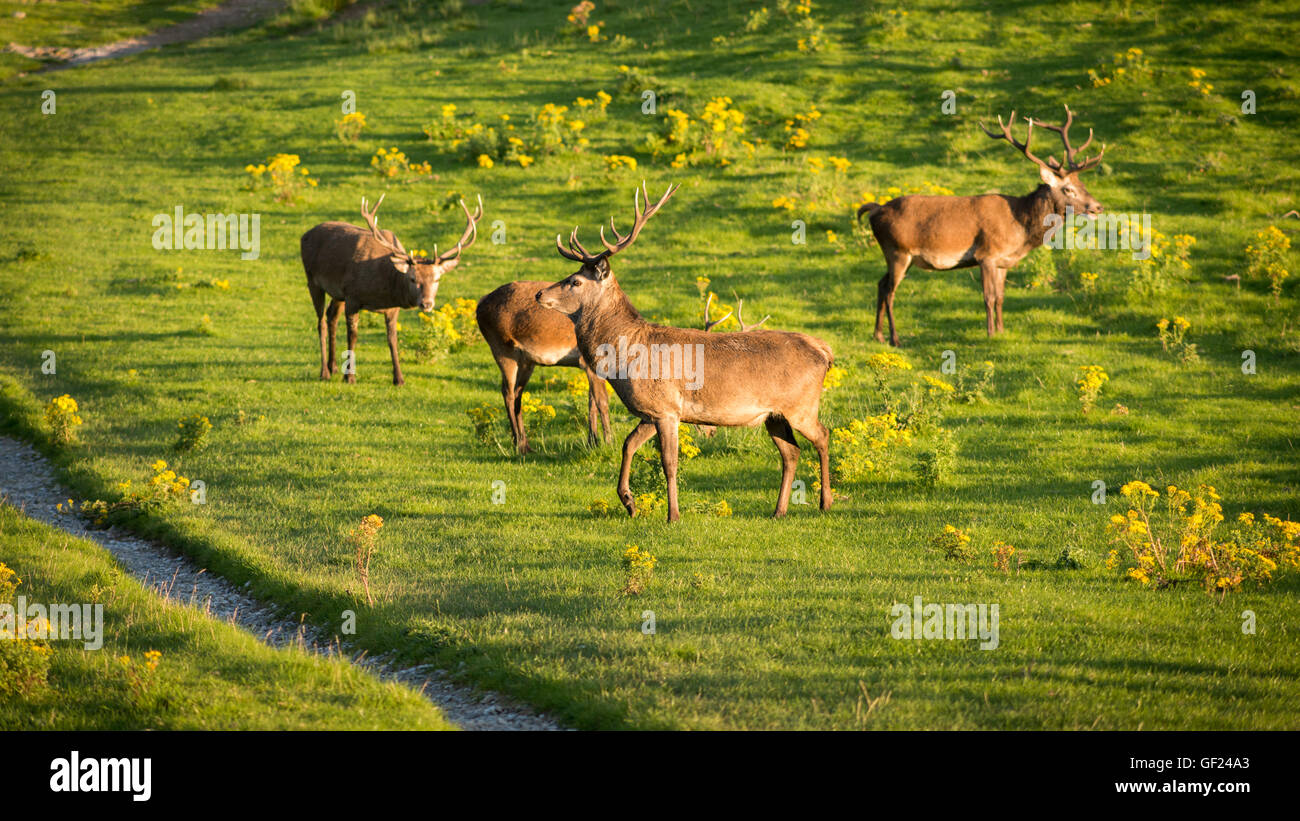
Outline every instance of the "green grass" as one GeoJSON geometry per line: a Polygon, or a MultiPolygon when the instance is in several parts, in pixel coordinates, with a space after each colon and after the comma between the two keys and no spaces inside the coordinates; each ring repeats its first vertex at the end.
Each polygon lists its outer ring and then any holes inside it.
{"type": "MultiPolygon", "coordinates": [[[[467,8],[411,2],[315,33],[252,31],[58,75],[59,114],[42,118],[34,102],[50,80],[18,79],[1,87],[0,193],[8,206],[0,250],[0,363],[10,424],[39,438],[38,404],[67,391],[82,404],[84,445],[54,454],[80,496],[105,498],[161,456],[208,485],[208,503],[140,524],[145,532],[186,549],[210,567],[332,630],[357,597],[345,535],[369,512],[386,519],[371,571],[378,604],[362,613],[357,644],[445,666],[467,681],[507,691],[584,728],[1294,728],[1299,725],[1296,577],[1216,601],[1193,587],[1148,592],[1100,567],[1119,484],[1131,479],[1218,486],[1229,518],[1246,509],[1300,517],[1295,427],[1300,375],[1294,282],[1275,307],[1259,282],[1230,287],[1252,233],[1295,206],[1299,174],[1293,161],[1300,9],[1296,3],[1060,4],[1049,18],[1025,14],[1022,4],[913,3],[901,29],[847,1],[815,4],[832,47],[805,55],[784,17],[747,34],[745,14],[758,5],[687,2],[599,4],[607,41],[592,45],[565,32],[564,10],[508,2],[467,8]],[[323,219],[357,220],[359,198],[387,192],[381,220],[412,248],[455,239],[460,211],[441,207],[449,192],[484,195],[487,222],[505,220],[508,243],[479,239],[438,295],[476,299],[509,279],[559,279],[574,268],[552,251],[554,233],[627,215],[635,182],[684,187],[613,266],[634,304],[651,318],[697,324],[696,276],[708,276],[722,297],[738,291],[755,319],[826,338],[851,377],[825,401],[823,419],[836,427],[881,407],[865,369],[882,258],[853,234],[849,204],[790,215],[771,201],[810,184],[801,155],[783,152],[784,119],[815,102],[823,112],[806,154],[849,157],[852,193],[931,182],[961,193],[1031,190],[1033,166],[980,133],[975,122],[1014,109],[1052,120],[1066,101],[1107,146],[1107,165],[1086,183],[1111,212],[1151,211],[1158,231],[1196,236],[1190,280],[1151,300],[1125,296],[1126,256],[1098,251],[1072,263],[1101,275],[1098,295],[1027,288],[1028,275],[1012,272],[1003,337],[986,339],[980,289],[969,272],[912,272],[895,303],[906,354],[919,371],[937,375],[943,351],[997,366],[988,404],[955,406],[946,422],[960,445],[952,483],[928,494],[911,482],[908,455],[892,476],[836,487],[849,496],[824,515],[806,506],[772,522],[779,459],[761,430],[725,431],[680,471],[683,505],[726,498],[732,518],[685,513],[681,524],[588,515],[592,499],[613,500],[618,447],[585,450],[576,423],[546,433],[546,452],[521,461],[475,441],[465,409],[499,401],[497,370],[482,344],[430,366],[405,357],[406,387],[389,385],[381,321],[363,325],[357,385],[319,382],[314,320],[297,253],[300,233],[323,219]],[[607,122],[589,127],[590,151],[488,170],[432,151],[420,131],[448,101],[484,122],[619,87],[619,64],[638,67],[693,114],[714,95],[730,96],[763,146],[727,169],[673,169],[636,149],[649,124],[636,94],[617,94],[607,122]],[[262,258],[246,263],[230,252],[155,252],[152,216],[180,204],[195,212],[261,212],[262,258]],[[924,600],[1001,604],[1001,648],[889,639],[892,603],[924,600]],[[321,184],[291,206],[245,190],[243,167],[279,152],[297,153],[321,184]],[[998,538],[1041,560],[1076,544],[1094,557],[1090,569],[997,574],[987,552],[998,538]],[[1156,72],[1138,84],[1089,88],[1087,69],[1129,45],[1145,50],[1156,72]],[[434,165],[435,180],[385,184],[369,170],[374,149],[392,145],[434,165]],[[1189,318],[1202,362],[1180,367],[1160,352],[1153,323],[1175,313],[1189,318]],[[927,543],[947,523],[971,530],[981,557],[969,566],[945,562],[927,543]],[[644,595],[624,597],[619,555],[634,543],[660,560],[644,595]],[[195,412],[212,418],[211,448],[173,459],[176,420],[195,412]],[[356,147],[334,139],[341,92],[353,89],[370,126],[356,147]],[[1072,380],[1089,363],[1111,374],[1095,413],[1081,416],[1072,380]],[[601,155],[637,155],[637,174],[608,174],[601,155]],[[1190,67],[1203,68],[1216,93],[1202,100],[1187,85],[1190,67]],[[1240,114],[1239,88],[1258,93],[1259,114],[1240,114]],[[891,699],[859,719],[861,690],[891,699]],[[1089,503],[1094,479],[1111,485],[1110,506],[1089,503]],[[790,244],[792,218],[808,220],[808,245],[790,244]],[[958,91],[958,114],[939,113],[944,89],[958,91]],[[229,278],[230,292],[175,285],[229,278]],[[1257,352],[1258,374],[1240,373],[1242,350],[1257,352]],[[57,351],[57,376],[39,371],[45,349],[57,351]],[[1257,613],[1258,634],[1242,635],[1240,612],[1257,613]],[[641,635],[642,610],[655,611],[658,634],[641,635]],[[491,504],[493,481],[506,481],[507,504],[491,504]]],[[[564,412],[563,388],[540,385],[532,386],[564,412]]],[[[615,401],[619,440],[632,423],[615,401]]]]}
{"type": "Polygon", "coordinates": [[[384,683],[340,660],[327,660],[296,648],[272,649],[239,628],[207,616],[194,608],[162,600],[125,573],[103,548],[26,517],[9,505],[0,505],[0,559],[23,580],[16,591],[30,603],[100,603],[104,609],[103,647],[88,651],[80,641],[53,641],[48,686],[0,701],[0,725],[11,730],[194,729],[450,729],[438,711],[418,694],[400,685],[384,683]],[[163,654],[143,693],[134,692],[120,658],[125,656],[138,670],[147,651],[163,654]]]}

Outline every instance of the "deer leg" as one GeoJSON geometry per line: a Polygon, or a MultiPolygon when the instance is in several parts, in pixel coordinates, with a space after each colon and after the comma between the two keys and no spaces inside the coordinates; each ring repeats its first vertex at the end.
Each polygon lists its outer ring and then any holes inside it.
{"type": "Polygon", "coordinates": [[[988,262],[981,262],[981,277],[983,297],[986,310],[986,326],[987,336],[992,337],[996,331],[995,317],[996,313],[997,291],[996,279],[998,270],[996,266],[988,262]]]}
{"type": "Polygon", "coordinates": [[[1003,317],[1003,305],[1007,273],[1007,269],[999,268],[997,272],[996,287],[996,329],[998,333],[1004,332],[1003,317]]]}
{"type": "Polygon", "coordinates": [[[655,421],[663,471],[666,483],[668,508],[667,521],[671,523],[680,520],[678,502],[677,471],[679,456],[678,433],[678,421],[676,417],[669,417],[655,421]]]}
{"type": "Polygon", "coordinates": [[[630,480],[631,460],[636,451],[657,431],[653,423],[646,421],[641,421],[626,438],[623,447],[622,459],[617,489],[618,496],[631,516],[635,516],[636,512],[635,500],[630,488],[630,480]]]}
{"type": "Polygon", "coordinates": [[[579,363],[585,372],[589,383],[588,434],[588,445],[595,446],[600,440],[600,430],[599,425],[603,423],[604,441],[608,442],[612,436],[609,425],[608,410],[608,398],[605,388],[605,381],[583,362],[579,363]]]}
{"type": "Polygon", "coordinates": [[[331,299],[325,315],[328,327],[328,375],[323,374],[321,378],[330,378],[337,370],[336,345],[336,335],[338,320],[344,305],[343,300],[331,299]]]}
{"type": "Polygon", "coordinates": [[[772,518],[780,518],[786,515],[800,450],[794,438],[794,433],[789,423],[784,417],[770,416],[765,421],[765,426],[778,450],[782,460],[781,482],[777,505],[772,518]]]}
{"type": "Polygon", "coordinates": [[[508,356],[497,357],[497,363],[502,375],[501,384],[501,391],[514,445],[518,451],[522,440],[526,444],[521,422],[516,414],[514,398],[519,364],[516,360],[508,356]]]}
{"type": "Polygon", "coordinates": [[[404,385],[404,380],[401,372],[399,360],[397,331],[396,327],[399,312],[397,308],[385,312],[387,338],[392,362],[393,374],[393,385],[398,386],[404,385]]]}
{"type": "Polygon", "coordinates": [[[830,434],[828,429],[814,416],[809,420],[800,420],[795,425],[795,429],[813,444],[818,453],[820,465],[820,509],[824,511],[831,507],[833,500],[830,482],[829,449],[830,434]]]}
{"type": "Polygon", "coordinates": [[[508,408],[512,413],[518,428],[518,436],[516,442],[516,449],[519,454],[527,454],[533,452],[527,439],[522,412],[522,396],[530,379],[535,366],[533,362],[526,360],[518,362],[512,397],[507,399],[508,408]]]}
{"type": "Polygon", "coordinates": [[[347,328],[347,348],[345,352],[345,364],[343,380],[347,383],[356,383],[356,346],[359,317],[359,308],[354,309],[352,303],[347,303],[345,309],[345,317],[347,328]],[[346,366],[350,364],[350,369],[346,366]]]}
{"type": "Polygon", "coordinates": [[[893,307],[894,299],[897,289],[910,267],[912,258],[910,254],[898,253],[889,260],[888,270],[885,277],[881,280],[878,290],[878,301],[876,337],[878,341],[885,341],[880,333],[880,325],[881,301],[888,319],[890,334],[890,344],[894,347],[900,347],[900,342],[896,329],[893,307]]]}
{"type": "Polygon", "coordinates": [[[327,335],[325,313],[325,301],[326,295],[324,290],[309,281],[309,288],[318,320],[318,333],[321,351],[321,367],[320,378],[328,381],[330,373],[327,369],[326,349],[327,341],[327,335]]]}

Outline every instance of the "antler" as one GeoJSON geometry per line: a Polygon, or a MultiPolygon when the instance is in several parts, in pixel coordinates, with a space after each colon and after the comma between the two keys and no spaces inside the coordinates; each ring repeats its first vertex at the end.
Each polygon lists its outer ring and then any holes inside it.
{"type": "Polygon", "coordinates": [[[704,329],[707,333],[713,327],[724,322],[731,317],[733,312],[729,311],[723,316],[716,320],[710,320],[711,305],[715,296],[710,290],[706,303],[704,315],[705,316],[704,329]]]}
{"type": "Polygon", "coordinates": [[[400,241],[390,242],[378,228],[376,214],[386,194],[383,194],[376,203],[373,209],[367,210],[367,199],[362,196],[361,205],[362,213],[372,233],[373,238],[385,247],[397,254],[404,257],[410,257],[409,253],[402,247],[400,241]]]}
{"type": "Polygon", "coordinates": [[[1029,159],[1033,161],[1042,168],[1056,172],[1057,168],[1050,165],[1029,152],[1029,147],[1035,122],[1032,118],[1024,118],[1028,123],[1025,142],[1021,143],[1016,140],[1011,133],[1010,127],[1014,122],[1016,113],[1013,109],[1006,125],[1004,125],[1000,114],[998,118],[998,124],[1002,133],[996,134],[985,127],[982,120],[979,124],[982,130],[990,137],[996,139],[1004,139],[1020,151],[1029,159]]]}
{"type": "Polygon", "coordinates": [[[561,235],[557,234],[556,243],[558,252],[566,258],[589,266],[630,246],[635,240],[646,223],[678,189],[679,185],[670,185],[663,196],[653,206],[649,206],[649,197],[644,179],[641,186],[634,195],[634,224],[628,235],[621,235],[616,229],[613,217],[610,218],[610,227],[616,239],[614,243],[607,241],[603,234],[603,226],[600,230],[600,239],[606,250],[594,255],[587,251],[577,239],[577,226],[570,234],[567,251],[561,241],[561,235]],[[643,208],[640,201],[643,193],[647,207],[643,208]]]}
{"type": "Polygon", "coordinates": [[[1076,149],[1071,147],[1068,132],[1073,120],[1073,114],[1067,105],[1065,105],[1066,117],[1065,123],[1061,126],[1054,126],[1038,120],[1029,119],[1031,126],[1035,124],[1058,133],[1061,137],[1064,145],[1066,162],[1064,167],[1053,157],[1049,156],[1048,161],[1054,171],[1063,176],[1070,173],[1079,172],[1089,169],[1100,163],[1105,150],[1104,143],[1100,152],[1094,157],[1087,159],[1082,163],[1076,163],[1075,158],[1078,153],[1084,151],[1090,144],[1093,138],[1093,130],[1089,128],[1089,134],[1083,145],[1076,149]]]}
{"type": "Polygon", "coordinates": [[[742,332],[744,332],[756,329],[770,318],[770,314],[766,315],[763,319],[751,326],[747,325],[743,319],[743,299],[737,298],[737,318],[742,332]]]}
{"type": "Polygon", "coordinates": [[[481,196],[478,194],[476,212],[471,215],[462,198],[459,203],[467,218],[467,225],[461,238],[454,249],[442,255],[438,255],[436,243],[434,247],[434,258],[436,263],[441,265],[458,258],[463,249],[472,245],[476,238],[476,225],[483,215],[483,207],[481,196]]]}

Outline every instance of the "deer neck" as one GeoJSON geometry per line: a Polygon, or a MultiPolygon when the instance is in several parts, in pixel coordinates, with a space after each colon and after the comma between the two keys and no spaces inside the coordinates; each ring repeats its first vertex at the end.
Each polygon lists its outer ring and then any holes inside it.
{"type": "Polygon", "coordinates": [[[621,336],[627,338],[629,343],[639,336],[638,331],[648,325],[617,285],[592,309],[584,309],[574,317],[575,333],[581,353],[588,362],[596,361],[596,349],[603,344],[617,345],[621,336]]]}
{"type": "Polygon", "coordinates": [[[1050,226],[1047,217],[1054,214],[1064,219],[1065,213],[1064,201],[1054,195],[1052,190],[1047,184],[1041,184],[1033,192],[1020,198],[1016,208],[1018,220],[1026,231],[1028,248],[1033,248],[1041,244],[1050,226]]]}

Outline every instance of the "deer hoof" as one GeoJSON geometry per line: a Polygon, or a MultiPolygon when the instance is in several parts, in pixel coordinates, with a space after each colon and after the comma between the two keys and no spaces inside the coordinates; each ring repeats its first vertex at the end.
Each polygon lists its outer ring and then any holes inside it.
{"type": "Polygon", "coordinates": [[[355,374],[344,374],[343,381],[348,384],[355,384],[356,378],[355,374]]]}
{"type": "Polygon", "coordinates": [[[680,514],[678,510],[669,510],[667,518],[668,523],[672,523],[680,521],[680,514]]]}
{"type": "Polygon", "coordinates": [[[401,386],[405,384],[404,378],[398,377],[393,380],[394,386],[401,386]]]}

